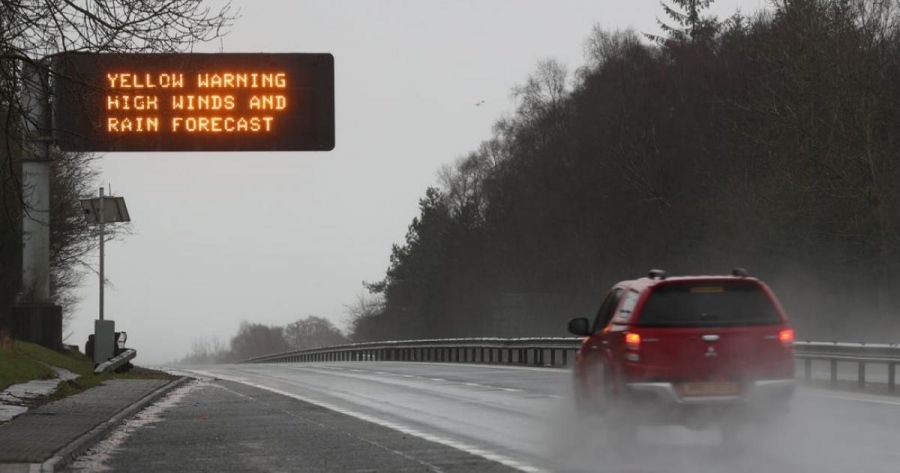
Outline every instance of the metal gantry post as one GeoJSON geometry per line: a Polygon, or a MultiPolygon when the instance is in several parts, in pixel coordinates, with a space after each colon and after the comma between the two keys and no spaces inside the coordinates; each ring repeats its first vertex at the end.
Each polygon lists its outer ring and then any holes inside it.
{"type": "Polygon", "coordinates": [[[38,65],[26,61],[23,65],[23,104],[25,115],[25,140],[26,152],[23,157],[22,172],[22,198],[24,207],[22,216],[23,262],[23,293],[35,303],[50,303],[50,281],[49,266],[50,244],[49,220],[50,212],[50,192],[49,151],[50,137],[45,135],[49,128],[49,118],[45,76],[38,65]]]}

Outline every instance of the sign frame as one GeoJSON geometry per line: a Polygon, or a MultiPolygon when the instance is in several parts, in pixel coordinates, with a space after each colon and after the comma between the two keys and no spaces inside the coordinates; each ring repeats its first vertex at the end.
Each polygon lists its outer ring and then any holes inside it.
{"type": "Polygon", "coordinates": [[[327,53],[66,53],[54,57],[53,74],[55,124],[57,144],[62,151],[85,152],[323,151],[331,151],[335,145],[334,57],[327,53]]]}

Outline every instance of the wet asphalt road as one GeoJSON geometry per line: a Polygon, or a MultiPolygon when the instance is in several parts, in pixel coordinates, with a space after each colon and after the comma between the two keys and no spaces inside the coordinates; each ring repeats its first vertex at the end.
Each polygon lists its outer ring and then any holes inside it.
{"type": "Polygon", "coordinates": [[[373,471],[406,472],[507,472],[515,470],[481,457],[271,392],[236,383],[219,380],[199,380],[178,389],[122,427],[69,466],[67,472],[113,471],[120,472],[365,472],[373,471]]]}
{"type": "Polygon", "coordinates": [[[571,375],[567,370],[450,364],[361,362],[263,365],[236,365],[199,368],[191,372],[205,378],[169,408],[160,408],[159,421],[136,429],[125,440],[94,453],[93,463],[84,459],[76,469],[108,465],[115,471],[169,471],[176,465],[190,471],[510,471],[508,466],[527,471],[744,473],[767,472],[900,472],[900,398],[807,389],[800,389],[792,410],[776,427],[765,431],[746,428],[741,449],[724,449],[716,428],[693,431],[678,427],[641,427],[637,448],[625,453],[611,450],[601,421],[576,414],[571,401],[571,375]]]}

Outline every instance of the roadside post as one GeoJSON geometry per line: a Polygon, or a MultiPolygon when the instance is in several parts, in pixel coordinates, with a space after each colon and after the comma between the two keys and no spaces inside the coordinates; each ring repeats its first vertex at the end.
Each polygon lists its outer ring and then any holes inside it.
{"type": "Polygon", "coordinates": [[[105,320],[104,315],[105,301],[104,297],[105,283],[105,225],[115,223],[130,222],[130,217],[123,197],[105,196],[103,186],[99,190],[99,197],[81,199],[81,205],[88,223],[99,225],[99,318],[95,320],[93,358],[95,364],[103,363],[113,356],[115,351],[115,324],[113,320],[105,320]]]}

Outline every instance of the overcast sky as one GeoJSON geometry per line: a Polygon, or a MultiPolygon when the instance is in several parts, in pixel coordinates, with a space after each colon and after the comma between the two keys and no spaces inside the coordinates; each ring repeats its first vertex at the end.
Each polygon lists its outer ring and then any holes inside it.
{"type": "MultiPolygon", "coordinates": [[[[138,349],[140,365],[164,363],[189,353],[194,338],[215,336],[227,343],[242,320],[281,325],[314,314],[345,328],[345,308],[363,289],[360,282],[381,280],[388,265],[391,245],[402,241],[426,188],[436,183],[437,168],[472,150],[491,135],[492,123],[515,108],[509,90],[526,79],[540,59],[557,58],[573,70],[583,64],[583,44],[594,24],[610,30],[631,27],[640,32],[658,32],[654,18],[662,15],[658,0],[291,0],[235,0],[243,15],[223,42],[199,46],[200,52],[329,52],[335,56],[336,104],[336,149],[327,153],[109,153],[99,161],[104,183],[111,183],[114,194],[125,196],[136,234],[107,246],[106,273],[113,286],[106,291],[106,318],[115,320],[117,329],[129,332],[128,346],[138,349]]],[[[87,277],[67,342],[84,345],[98,311],[98,281],[87,277]]],[[[718,0],[710,11],[724,18],[740,8],[746,14],[766,6],[766,0],[718,0]]]]}

